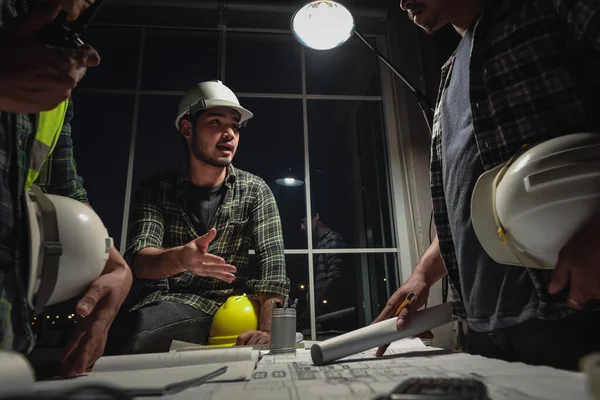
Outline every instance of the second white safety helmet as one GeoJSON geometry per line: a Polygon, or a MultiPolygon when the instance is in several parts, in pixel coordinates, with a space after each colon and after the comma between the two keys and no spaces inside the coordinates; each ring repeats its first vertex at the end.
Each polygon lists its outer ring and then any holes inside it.
{"type": "Polygon", "coordinates": [[[41,313],[44,307],[71,299],[84,292],[91,282],[100,276],[109,257],[109,251],[113,246],[113,242],[100,218],[93,209],[76,200],[62,196],[45,194],[35,184],[26,194],[26,210],[29,232],[29,280],[27,288],[27,301],[35,315],[41,313]]]}
{"type": "Polygon", "coordinates": [[[503,264],[545,269],[553,269],[556,265],[560,251],[575,234],[599,211],[600,199],[600,133],[577,133],[555,138],[524,149],[507,162],[482,174],[475,186],[471,203],[471,213],[474,230],[484,250],[494,261],[503,264]]]}
{"type": "Polygon", "coordinates": [[[177,117],[175,123],[176,128],[179,130],[181,121],[184,116],[189,114],[194,115],[201,111],[212,108],[225,107],[236,111],[240,116],[239,125],[243,126],[249,119],[253,117],[253,113],[242,106],[234,92],[218,80],[199,83],[190,88],[185,94],[180,103],[177,117]]]}

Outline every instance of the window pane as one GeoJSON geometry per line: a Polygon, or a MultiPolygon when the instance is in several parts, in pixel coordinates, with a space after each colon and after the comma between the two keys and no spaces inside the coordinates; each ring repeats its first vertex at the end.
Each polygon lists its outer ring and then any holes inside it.
{"type": "MultiPolygon", "coordinates": [[[[290,290],[289,297],[292,304],[295,298],[299,299],[299,304],[304,301],[308,292],[308,255],[292,255],[288,254],[285,256],[287,276],[290,280],[290,290]]],[[[260,277],[260,271],[257,264],[257,256],[251,253],[249,260],[250,269],[253,276],[260,277]]]]}
{"type": "Polygon", "coordinates": [[[226,84],[237,92],[256,93],[301,93],[302,89],[301,82],[301,55],[300,44],[290,35],[264,34],[234,33],[227,33],[226,84]]]}
{"type": "Polygon", "coordinates": [[[218,79],[218,34],[214,32],[179,30],[152,29],[147,31],[146,36],[142,88],[152,90],[173,90],[184,91],[198,82],[218,79]]]}
{"type": "Polygon", "coordinates": [[[306,48],[307,93],[312,94],[345,95],[380,95],[380,89],[378,69],[378,61],[375,54],[357,39],[350,39],[347,43],[337,48],[326,51],[320,51],[306,48]]]}
{"type": "Polygon", "coordinates": [[[139,187],[140,183],[159,172],[183,165],[186,161],[186,154],[182,136],[176,129],[174,123],[177,113],[177,109],[181,96],[162,96],[146,95],[140,97],[140,102],[134,166],[133,183],[132,188],[134,193],[139,187]]]}
{"type": "Polygon", "coordinates": [[[84,183],[90,203],[103,221],[109,233],[113,237],[115,246],[119,249],[125,198],[126,181],[130,148],[133,109],[134,99],[133,95],[102,94],[75,93],[73,97],[75,114],[72,124],[72,135],[74,143],[74,150],[79,174],[84,178],[84,183]]]}
{"type": "MultiPolygon", "coordinates": [[[[384,254],[372,254],[362,255],[361,258],[363,260],[361,268],[361,275],[364,276],[368,273],[369,278],[368,289],[371,297],[370,302],[372,319],[375,319],[384,308],[389,298],[400,286],[397,274],[398,268],[397,253],[386,253],[384,254]],[[365,268],[365,259],[368,267],[369,268],[365,268]]],[[[372,321],[365,321],[365,324],[370,324],[372,321]]]]}
{"type": "Polygon", "coordinates": [[[340,233],[347,245],[352,248],[395,248],[395,242],[392,232],[391,205],[388,173],[387,168],[385,133],[382,120],[381,103],[377,102],[313,100],[308,102],[308,116],[311,181],[311,209],[314,215],[319,214],[319,226],[312,228],[324,230],[330,228],[340,233]]]}
{"type": "Polygon", "coordinates": [[[255,117],[249,121],[247,126],[241,130],[239,146],[233,162],[234,166],[252,173],[264,179],[270,187],[277,201],[281,217],[284,235],[285,247],[290,249],[307,248],[307,238],[300,228],[300,220],[306,217],[306,205],[305,186],[282,186],[275,183],[278,178],[287,176],[291,172],[299,180],[304,181],[304,149],[302,100],[241,98],[241,103],[254,113],[255,117]]]}
{"type": "MultiPolygon", "coordinates": [[[[371,254],[347,254],[332,253],[313,255],[313,259],[316,303],[315,302],[317,340],[321,340],[363,327],[371,323],[385,305],[389,297],[398,287],[395,271],[397,267],[395,253],[371,254]],[[366,310],[370,311],[370,319],[367,321],[366,310]]],[[[300,329],[305,336],[310,335],[309,304],[308,289],[300,299],[298,324],[300,329]]]]}
{"type": "Polygon", "coordinates": [[[141,40],[141,32],[139,28],[92,27],[87,29],[83,37],[84,41],[94,47],[99,53],[101,61],[98,66],[87,70],[86,75],[78,87],[87,88],[118,89],[134,89],[136,85],[138,59],[141,40]]]}

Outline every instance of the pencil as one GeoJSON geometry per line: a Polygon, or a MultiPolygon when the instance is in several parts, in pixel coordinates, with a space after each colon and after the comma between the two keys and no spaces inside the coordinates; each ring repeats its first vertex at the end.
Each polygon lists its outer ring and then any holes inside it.
{"type": "Polygon", "coordinates": [[[397,317],[404,308],[413,301],[415,295],[413,294],[415,293],[410,293],[403,302],[397,309],[395,313],[394,312],[394,317],[397,317]]]}

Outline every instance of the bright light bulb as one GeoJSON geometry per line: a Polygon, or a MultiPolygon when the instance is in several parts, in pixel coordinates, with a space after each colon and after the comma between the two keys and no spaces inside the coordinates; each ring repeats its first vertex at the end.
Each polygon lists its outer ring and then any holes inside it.
{"type": "Polygon", "coordinates": [[[328,50],[339,46],[348,40],[354,32],[355,26],[353,16],[347,8],[340,4],[334,1],[314,1],[307,4],[297,11],[292,20],[292,31],[297,40],[306,46],[318,50],[328,50]]]}
{"type": "Polygon", "coordinates": [[[286,177],[278,179],[275,182],[280,185],[286,186],[295,187],[303,185],[303,181],[296,179],[292,177],[286,177]]]}

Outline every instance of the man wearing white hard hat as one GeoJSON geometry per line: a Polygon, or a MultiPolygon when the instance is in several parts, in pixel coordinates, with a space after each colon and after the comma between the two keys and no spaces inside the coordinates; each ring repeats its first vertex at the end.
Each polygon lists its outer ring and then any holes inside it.
{"type": "Polygon", "coordinates": [[[412,21],[430,34],[451,24],[461,39],[454,53],[442,68],[432,133],[430,173],[431,192],[437,235],[406,281],[391,297],[376,321],[390,318],[409,293],[415,293],[416,300],[402,311],[398,319],[399,330],[410,323],[410,315],[426,303],[431,286],[447,274],[454,315],[461,322],[462,348],[470,353],[512,361],[575,369],[583,355],[600,350],[600,196],[600,81],[597,76],[600,53],[600,11],[597,0],[498,0],[402,0],[400,5],[412,21]]]}
{"type": "Polygon", "coordinates": [[[240,335],[236,344],[269,344],[272,300],[282,300],[289,293],[289,281],[286,274],[281,225],[278,209],[272,191],[261,178],[233,167],[232,161],[237,149],[241,129],[254,114],[241,106],[235,94],[218,80],[198,83],[186,93],[181,101],[175,124],[188,149],[188,159],[181,168],[161,173],[145,182],[136,196],[131,215],[131,233],[126,254],[136,276],[146,281],[145,289],[138,303],[115,324],[115,332],[125,332],[129,339],[113,348],[115,352],[135,353],[165,351],[174,339],[203,344],[208,340],[212,317],[220,306],[232,295],[250,293],[261,296],[260,329],[240,335]],[[258,271],[251,271],[248,262],[249,249],[255,250],[258,271]]]}

